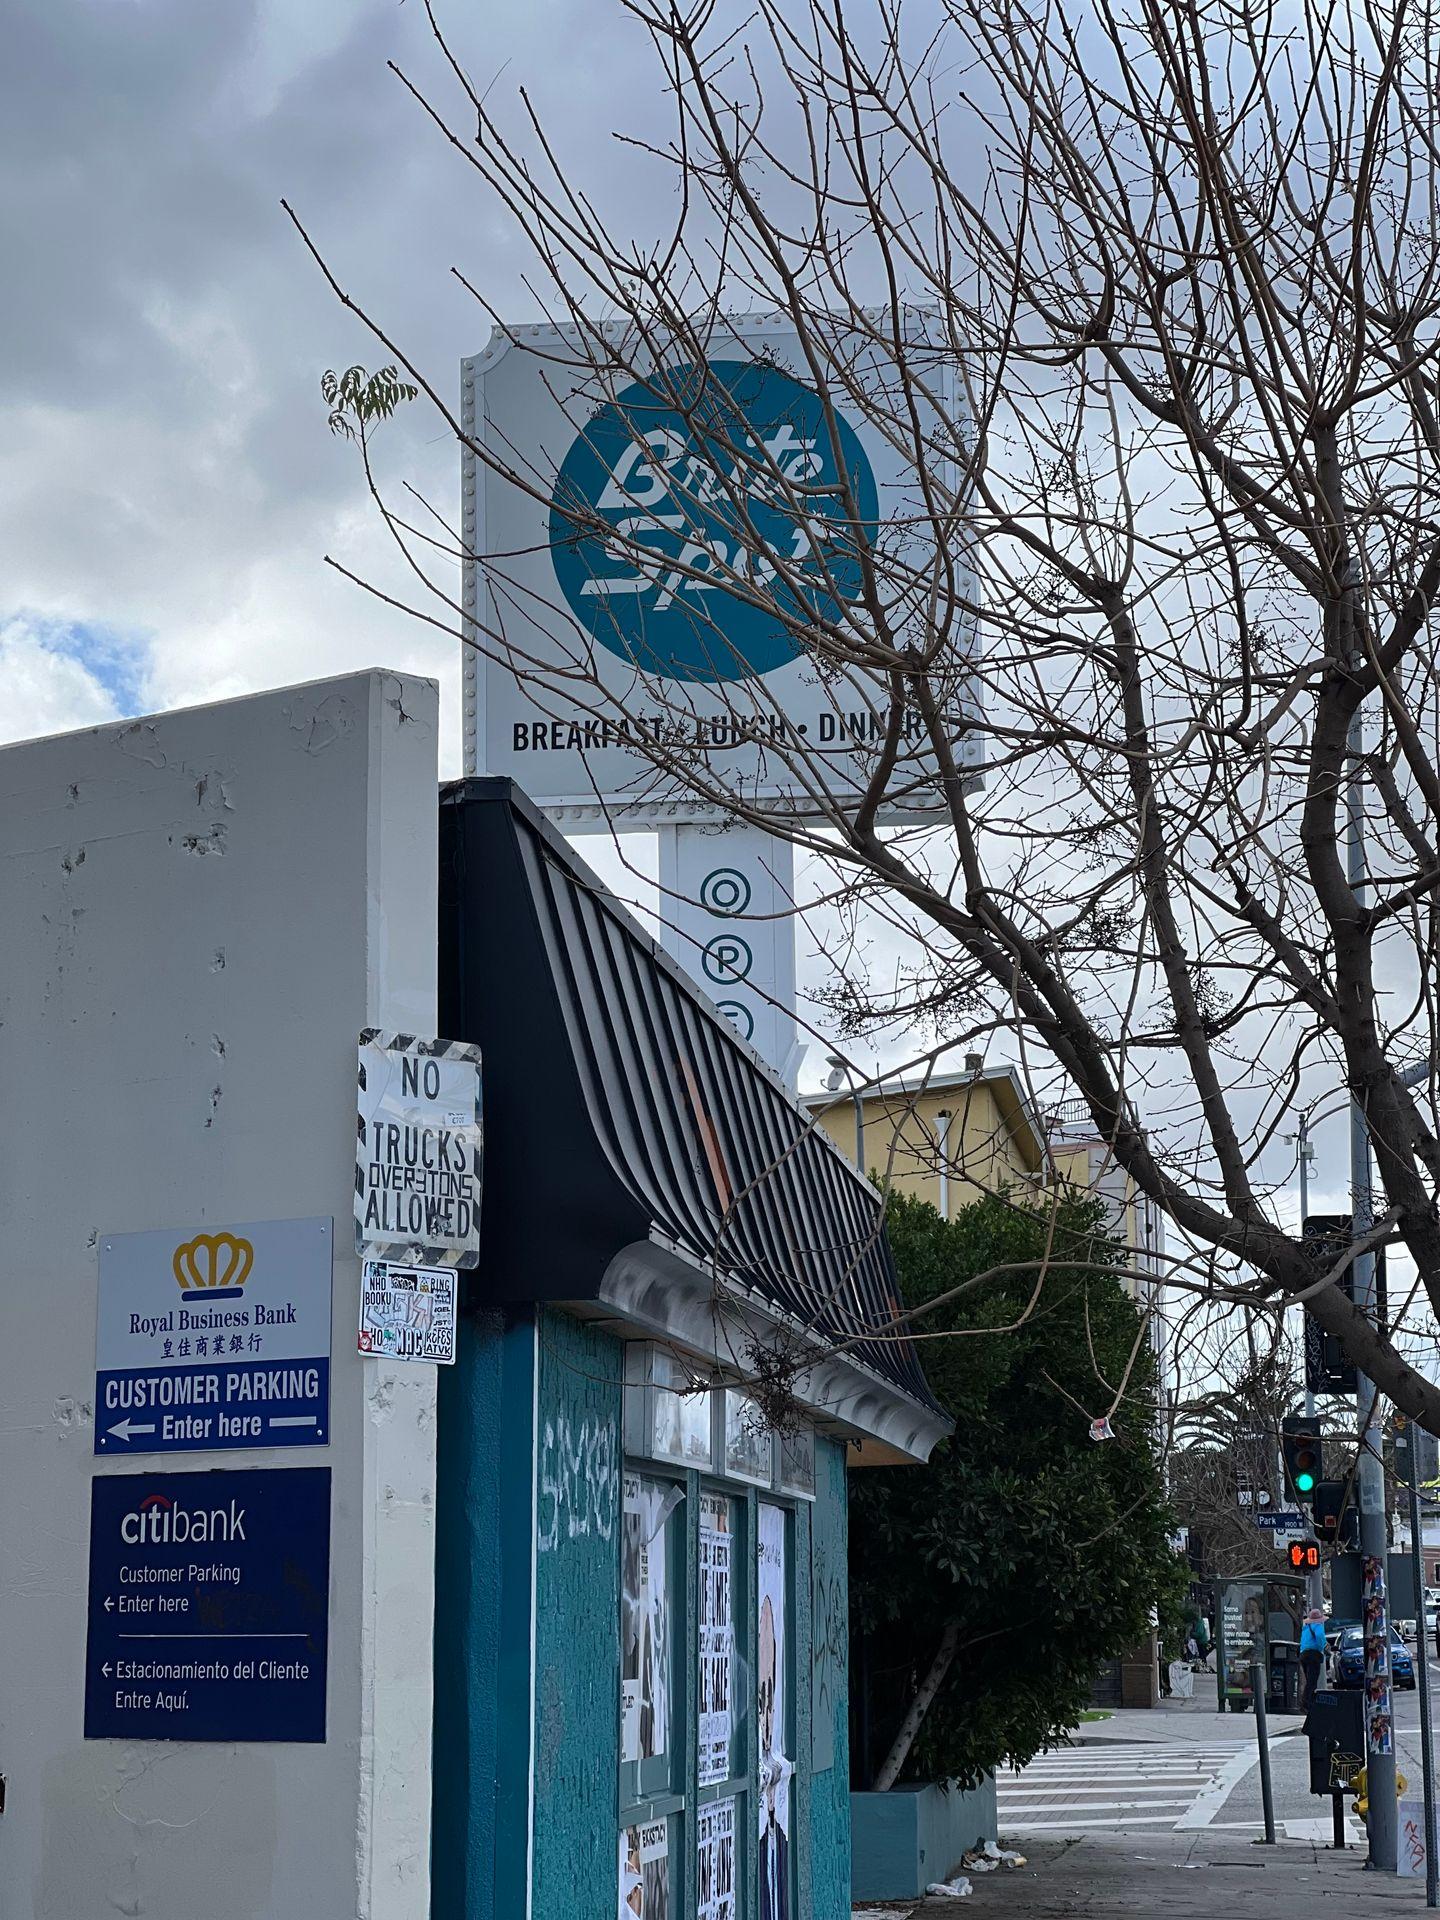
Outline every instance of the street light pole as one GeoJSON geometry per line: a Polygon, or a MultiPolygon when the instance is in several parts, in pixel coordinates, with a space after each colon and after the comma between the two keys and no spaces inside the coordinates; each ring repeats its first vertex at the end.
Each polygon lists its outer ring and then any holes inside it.
{"type": "MultiPolygon", "coordinates": [[[[1303,1111],[1298,1118],[1296,1135],[1300,1194],[1300,1228],[1302,1243],[1309,1210],[1309,1169],[1314,1157],[1314,1148],[1310,1139],[1309,1114],[1303,1111]]],[[[1302,1321],[1302,1352],[1304,1356],[1305,1376],[1304,1408],[1307,1418],[1313,1419],[1317,1411],[1315,1394],[1310,1382],[1309,1341],[1303,1337],[1305,1329],[1302,1321]]],[[[1307,1596],[1310,1608],[1323,1608],[1323,1571],[1317,1567],[1307,1573],[1307,1596]]]]}
{"type": "Polygon", "coordinates": [[[1411,1540],[1411,1562],[1419,1615],[1415,1661],[1418,1679],[1424,1808],[1427,1907],[1433,1909],[1440,1905],[1440,1863],[1437,1836],[1429,1654],[1426,1637],[1421,1537],[1422,1522],[1419,1493],[1416,1430],[1413,1422],[1397,1417],[1396,1451],[1398,1464],[1403,1460],[1407,1485],[1411,1540]]]}
{"type": "MultiPolygon", "coordinates": [[[[1386,1580],[1388,1545],[1379,1388],[1362,1374],[1357,1377],[1358,1464],[1365,1670],[1365,1715],[1369,1867],[1394,1873],[1398,1865],[1398,1819],[1390,1663],[1391,1625],[1386,1580]]],[[[1363,727],[1358,707],[1347,738],[1348,772],[1346,818],[1347,876],[1357,904],[1363,905],[1367,891],[1362,777],[1363,727]]],[[[1374,1217],[1369,1130],[1361,1101],[1352,1093],[1350,1108],[1350,1146],[1353,1236],[1358,1240],[1370,1231],[1374,1217]]],[[[1375,1254],[1371,1250],[1354,1259],[1354,1306],[1374,1324],[1378,1321],[1375,1254]]]]}
{"type": "Polygon", "coordinates": [[[855,1078],[848,1062],[836,1053],[826,1057],[831,1070],[826,1083],[829,1091],[838,1091],[843,1083],[848,1085],[854,1113],[855,1133],[855,1166],[863,1179],[866,1173],[865,1156],[865,1126],[862,1088],[855,1083],[855,1078]]]}

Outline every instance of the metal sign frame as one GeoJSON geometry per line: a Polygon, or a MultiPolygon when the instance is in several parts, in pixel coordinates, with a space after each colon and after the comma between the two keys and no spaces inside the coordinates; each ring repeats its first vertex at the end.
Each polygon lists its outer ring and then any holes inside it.
{"type": "MultiPolygon", "coordinates": [[[[585,632],[571,614],[555,557],[567,544],[552,533],[556,487],[568,456],[608,406],[624,408],[628,391],[604,391],[575,328],[497,328],[484,352],[462,361],[462,481],[463,611],[462,674],[465,771],[510,775],[569,833],[714,821],[726,813],[661,776],[617,729],[658,703],[665,726],[682,725],[692,750],[751,804],[781,814],[812,814],[816,801],[765,747],[765,728],[795,729],[792,745],[824,762],[832,789],[859,798],[879,745],[864,699],[840,691],[801,656],[727,682],[721,694],[692,676],[648,675],[585,632]],[[503,478],[471,450],[477,443],[512,465],[528,460],[537,495],[552,491],[551,507],[503,478]],[[576,685],[589,686],[599,704],[587,709],[576,703],[576,685]],[[524,667],[524,686],[497,650],[524,667]],[[734,738],[737,701],[746,728],[734,738]],[[664,680],[663,696],[645,693],[664,680]]],[[[806,359],[788,316],[761,314],[720,319],[709,347],[709,367],[745,362],[805,386],[806,359]]],[[[916,479],[881,433],[838,409],[874,473],[880,526],[908,525],[918,512],[916,479]]],[[[956,757],[977,785],[982,757],[974,676],[956,664],[956,757]]],[[[837,341],[877,384],[898,377],[869,338],[837,341]]],[[[944,806],[937,802],[887,808],[890,820],[939,818],[944,806]]],[[[935,347],[935,385],[953,386],[940,346],[935,347]]],[[[915,314],[913,352],[927,351],[925,316],[915,314]]]]}

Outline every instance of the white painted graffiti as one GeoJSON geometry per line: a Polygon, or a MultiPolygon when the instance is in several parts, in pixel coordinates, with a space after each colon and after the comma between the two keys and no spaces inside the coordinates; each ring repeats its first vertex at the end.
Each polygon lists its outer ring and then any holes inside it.
{"type": "Polygon", "coordinates": [[[607,1542],[614,1537],[618,1487],[617,1441],[613,1422],[584,1420],[576,1429],[565,1415],[544,1423],[539,1469],[539,1513],[538,1546],[542,1552],[554,1550],[563,1536],[571,1540],[592,1534],[607,1542]]]}

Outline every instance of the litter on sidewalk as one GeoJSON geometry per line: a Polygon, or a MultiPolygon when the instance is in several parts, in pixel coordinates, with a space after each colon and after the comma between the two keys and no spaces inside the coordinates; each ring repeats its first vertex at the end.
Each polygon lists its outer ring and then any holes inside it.
{"type": "Polygon", "coordinates": [[[1027,1865],[1026,1856],[1010,1850],[1000,1848],[994,1840],[987,1840],[980,1846],[963,1855],[961,1867],[968,1873],[990,1873],[1002,1867],[1014,1869],[1027,1865]]]}

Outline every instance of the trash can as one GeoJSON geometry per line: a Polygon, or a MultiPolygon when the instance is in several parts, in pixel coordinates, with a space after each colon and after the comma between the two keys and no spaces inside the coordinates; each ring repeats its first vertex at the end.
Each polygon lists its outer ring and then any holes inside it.
{"type": "Polygon", "coordinates": [[[1302,1712],[1303,1684],[1303,1670],[1300,1664],[1298,1644],[1282,1643],[1270,1647],[1269,1685],[1267,1699],[1268,1710],[1273,1713],[1294,1715],[1302,1712]]]}

